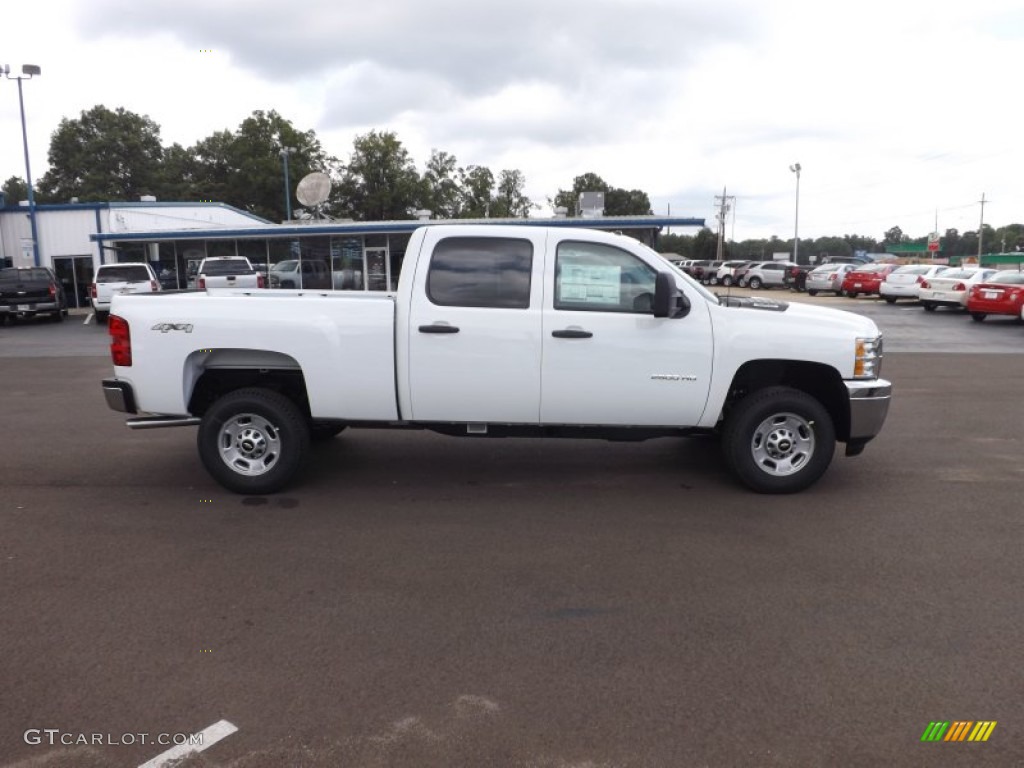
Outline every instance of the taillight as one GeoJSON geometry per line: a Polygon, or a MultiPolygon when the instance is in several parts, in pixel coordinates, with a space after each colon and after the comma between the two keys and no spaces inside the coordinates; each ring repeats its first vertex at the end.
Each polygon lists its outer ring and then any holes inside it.
{"type": "Polygon", "coordinates": [[[199,277],[197,281],[197,288],[200,290],[205,290],[205,278],[201,277],[199,277]]]}
{"type": "Polygon", "coordinates": [[[967,289],[965,284],[961,282],[957,282],[952,288],[953,291],[964,291],[967,289]]]}
{"type": "Polygon", "coordinates": [[[128,322],[119,316],[110,315],[108,319],[108,332],[111,338],[110,350],[113,363],[116,366],[128,367],[132,365],[132,359],[130,331],[128,322]]]}
{"type": "Polygon", "coordinates": [[[151,280],[150,283],[152,292],[156,292],[159,290],[158,283],[156,280],[151,280]]]}
{"type": "Polygon", "coordinates": [[[921,280],[919,277],[920,283],[920,287],[923,289],[930,289],[930,285],[927,280],[921,280]]]}
{"type": "Polygon", "coordinates": [[[56,298],[57,295],[56,286],[54,283],[50,283],[49,288],[49,294],[52,298],[56,298]]]}
{"type": "Polygon", "coordinates": [[[925,281],[924,280],[923,276],[919,275],[918,275],[916,279],[916,281],[918,284],[923,286],[925,281]]]}
{"type": "Polygon", "coordinates": [[[94,283],[90,285],[90,295],[92,299],[96,299],[97,297],[97,287],[95,283],[94,283]]]}
{"type": "Polygon", "coordinates": [[[265,287],[265,280],[263,274],[257,274],[257,287],[261,289],[265,287]]]}

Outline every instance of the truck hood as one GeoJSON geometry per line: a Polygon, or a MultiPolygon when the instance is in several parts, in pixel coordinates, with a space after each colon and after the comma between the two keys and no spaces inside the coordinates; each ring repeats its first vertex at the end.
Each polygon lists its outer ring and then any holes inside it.
{"type": "Polygon", "coordinates": [[[851,378],[853,374],[857,338],[875,338],[880,335],[877,325],[867,317],[851,312],[807,304],[754,297],[738,302],[732,298],[712,307],[715,356],[719,370],[732,371],[747,361],[761,359],[799,360],[824,364],[836,369],[843,378],[851,378]]]}
{"type": "MultiPolygon", "coordinates": [[[[845,330],[855,336],[873,336],[879,333],[877,326],[873,321],[862,315],[848,311],[802,303],[794,303],[767,297],[727,297],[719,296],[720,306],[728,310],[738,310],[749,320],[753,319],[750,314],[783,314],[785,318],[784,327],[792,328],[795,321],[806,327],[822,325],[835,330],[845,330]]],[[[763,318],[767,323],[772,321],[763,318]]]]}

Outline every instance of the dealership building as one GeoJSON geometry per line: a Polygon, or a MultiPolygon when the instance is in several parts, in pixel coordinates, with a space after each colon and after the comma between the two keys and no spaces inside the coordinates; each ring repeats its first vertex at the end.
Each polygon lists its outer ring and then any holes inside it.
{"type": "MultiPolygon", "coordinates": [[[[263,274],[289,260],[291,271],[300,274],[314,267],[332,272],[334,289],[384,291],[395,289],[410,234],[420,226],[442,224],[511,224],[535,226],[581,227],[621,232],[657,249],[658,234],[666,227],[700,228],[705,220],[685,217],[589,215],[577,218],[481,219],[430,220],[424,211],[419,219],[372,222],[310,220],[277,224],[221,203],[172,203],[147,200],[135,203],[76,203],[36,206],[36,229],[39,265],[53,268],[65,289],[70,306],[88,306],[88,289],[98,264],[146,261],[152,265],[165,289],[186,288],[200,262],[207,257],[244,255],[263,274]]],[[[0,205],[0,265],[31,266],[36,262],[28,205],[0,205]]]]}

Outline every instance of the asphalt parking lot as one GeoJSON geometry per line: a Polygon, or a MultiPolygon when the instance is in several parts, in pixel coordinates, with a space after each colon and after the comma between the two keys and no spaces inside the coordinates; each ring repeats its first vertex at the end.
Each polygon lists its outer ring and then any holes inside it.
{"type": "MultiPolygon", "coordinates": [[[[0,483],[0,759],[2,767],[138,766],[166,750],[137,735],[193,733],[225,720],[237,728],[190,764],[223,768],[278,766],[903,766],[1024,764],[1022,546],[1024,325],[998,319],[978,325],[961,314],[820,295],[811,301],[867,313],[887,335],[883,375],[895,382],[894,402],[884,432],[857,458],[837,456],[822,482],[793,497],[758,497],[739,488],[728,475],[712,440],[656,440],[634,445],[594,441],[462,440],[425,433],[354,431],[318,448],[299,484],[277,497],[241,497],[224,492],[201,470],[191,428],[131,433],[104,404],[98,381],[109,374],[105,330],[82,320],[0,327],[3,441],[0,483]],[[927,725],[937,721],[997,721],[986,743],[921,743],[927,725]],[[111,743],[60,747],[60,736],[96,735],[111,743]],[[27,743],[26,732],[58,731],[56,745],[27,743]]],[[[759,292],[772,297],[807,300],[783,291],[759,292]]]]}

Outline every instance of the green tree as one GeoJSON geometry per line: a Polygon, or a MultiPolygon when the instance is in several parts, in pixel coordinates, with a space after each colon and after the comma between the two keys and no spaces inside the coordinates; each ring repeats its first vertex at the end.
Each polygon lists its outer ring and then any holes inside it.
{"type": "Polygon", "coordinates": [[[372,131],[355,139],[353,153],[343,173],[339,193],[343,210],[354,219],[373,221],[409,219],[420,205],[423,192],[422,182],[408,152],[394,133],[372,131]]]}
{"type": "Polygon", "coordinates": [[[24,200],[28,200],[28,190],[26,181],[22,178],[17,176],[11,176],[5,181],[0,189],[0,194],[3,194],[7,205],[15,205],[24,200]]]}
{"type": "Polygon", "coordinates": [[[909,239],[903,232],[899,226],[894,226],[885,232],[884,237],[883,244],[898,244],[909,239]]]}
{"type": "Polygon", "coordinates": [[[526,218],[535,205],[524,193],[525,177],[521,170],[501,170],[495,197],[492,204],[491,216],[501,218],[526,218]]]}
{"type": "Polygon", "coordinates": [[[432,211],[434,218],[451,219],[458,218],[462,212],[463,196],[459,181],[462,170],[458,168],[456,159],[452,154],[433,149],[422,178],[424,188],[422,198],[423,206],[432,211]]]}
{"type": "Polygon", "coordinates": [[[192,171],[191,182],[183,191],[190,192],[194,199],[222,201],[273,221],[285,220],[286,214],[282,146],[295,149],[288,157],[290,202],[293,209],[302,206],[295,196],[295,188],[301,178],[312,171],[335,172],[336,161],[326,155],[314,131],[301,131],[274,110],[267,112],[256,110],[240,124],[236,131],[218,131],[197,143],[185,154],[179,149],[169,148],[168,174],[192,171]]]}
{"type": "Polygon", "coordinates": [[[484,166],[471,165],[459,172],[460,186],[462,195],[461,204],[461,218],[485,218],[489,216],[495,183],[492,171],[484,166]]]}
{"type": "Polygon", "coordinates": [[[692,258],[698,260],[715,260],[717,253],[717,234],[707,227],[703,227],[694,237],[693,250],[693,254],[692,258]]]}
{"type": "Polygon", "coordinates": [[[649,196],[641,190],[626,190],[622,188],[613,187],[595,173],[588,172],[574,178],[571,190],[559,190],[551,202],[552,207],[566,207],[568,216],[572,217],[578,215],[578,202],[582,193],[592,191],[605,193],[604,206],[605,216],[650,215],[652,211],[649,196]]]}
{"type": "Polygon", "coordinates": [[[605,216],[650,215],[653,213],[648,195],[640,190],[627,190],[620,188],[611,188],[605,193],[605,216]]]}
{"type": "Polygon", "coordinates": [[[67,201],[74,196],[84,201],[123,201],[136,200],[142,195],[156,193],[163,151],[161,143],[159,126],[147,116],[142,116],[121,108],[112,111],[100,104],[75,119],[63,118],[52,135],[48,156],[50,168],[39,181],[40,198],[46,201],[67,201]]]}
{"type": "Polygon", "coordinates": [[[192,149],[183,148],[180,144],[175,143],[164,149],[163,159],[159,169],[155,194],[160,200],[181,201],[188,201],[197,199],[196,185],[196,178],[198,166],[195,153],[192,149]]]}
{"type": "Polygon", "coordinates": [[[822,237],[815,239],[809,247],[809,250],[805,252],[803,242],[801,242],[801,253],[806,253],[809,255],[817,256],[819,260],[825,256],[848,256],[852,255],[852,249],[849,243],[845,239],[840,237],[831,236],[829,237],[822,237]]]}

